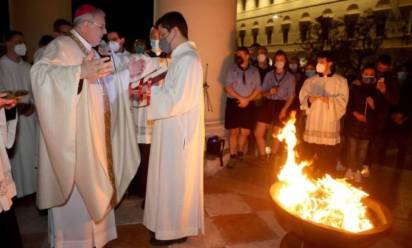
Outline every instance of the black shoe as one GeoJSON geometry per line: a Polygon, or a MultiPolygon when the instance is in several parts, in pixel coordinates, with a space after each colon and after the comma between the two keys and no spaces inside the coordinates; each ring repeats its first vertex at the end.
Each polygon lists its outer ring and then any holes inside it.
{"type": "Polygon", "coordinates": [[[150,240],[151,245],[156,246],[167,246],[180,243],[183,243],[187,241],[187,237],[179,238],[181,239],[165,240],[159,240],[157,239],[153,236],[150,240]]]}

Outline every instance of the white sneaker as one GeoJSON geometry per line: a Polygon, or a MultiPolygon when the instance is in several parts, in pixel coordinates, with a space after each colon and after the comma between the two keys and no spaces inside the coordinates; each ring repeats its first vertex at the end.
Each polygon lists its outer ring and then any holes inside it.
{"type": "Polygon", "coordinates": [[[362,181],[362,175],[360,171],[358,170],[357,170],[354,176],[354,181],[357,183],[361,183],[362,181]]]}
{"type": "Polygon", "coordinates": [[[346,171],[345,176],[345,178],[348,180],[353,180],[354,178],[354,174],[350,168],[346,171]]]}
{"type": "Polygon", "coordinates": [[[346,170],[346,167],[344,166],[343,165],[340,160],[339,162],[338,160],[336,167],[336,171],[338,171],[342,172],[346,170]]]}
{"type": "Polygon", "coordinates": [[[370,169],[369,165],[364,165],[362,166],[361,175],[366,178],[370,176],[370,169]]]}

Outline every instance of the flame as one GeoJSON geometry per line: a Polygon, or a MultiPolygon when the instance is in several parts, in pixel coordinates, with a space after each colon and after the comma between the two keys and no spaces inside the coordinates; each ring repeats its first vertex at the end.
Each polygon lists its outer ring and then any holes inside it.
{"type": "Polygon", "coordinates": [[[335,179],[327,174],[323,177],[316,180],[309,178],[302,170],[310,164],[306,161],[297,164],[295,150],[297,142],[294,116],[293,115],[277,137],[281,141],[285,141],[287,145],[287,159],[282,169],[277,177],[282,184],[280,189],[275,197],[285,210],[306,220],[307,220],[355,233],[365,231],[373,228],[373,225],[366,215],[366,207],[361,200],[369,195],[367,193],[352,186],[343,179],[335,179]]]}

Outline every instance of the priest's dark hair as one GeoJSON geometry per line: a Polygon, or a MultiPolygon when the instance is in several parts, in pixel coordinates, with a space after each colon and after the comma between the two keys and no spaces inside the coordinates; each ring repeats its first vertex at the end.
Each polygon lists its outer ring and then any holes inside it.
{"type": "Polygon", "coordinates": [[[53,28],[54,32],[60,33],[60,28],[63,26],[72,26],[72,24],[68,21],[64,19],[59,19],[55,20],[53,24],[53,28]]]}
{"type": "Polygon", "coordinates": [[[7,42],[11,40],[14,36],[24,36],[22,32],[20,31],[14,30],[13,30],[9,31],[9,32],[5,34],[4,39],[5,42],[7,42]]]}
{"type": "Polygon", "coordinates": [[[317,54],[317,58],[327,58],[325,59],[329,62],[334,62],[334,59],[332,53],[328,51],[322,51],[317,54]]]}
{"type": "Polygon", "coordinates": [[[172,28],[177,27],[182,35],[187,39],[188,39],[188,27],[185,19],[181,13],[179,12],[168,12],[161,17],[157,20],[155,26],[157,27],[160,25],[164,28],[170,31],[172,28]]]}

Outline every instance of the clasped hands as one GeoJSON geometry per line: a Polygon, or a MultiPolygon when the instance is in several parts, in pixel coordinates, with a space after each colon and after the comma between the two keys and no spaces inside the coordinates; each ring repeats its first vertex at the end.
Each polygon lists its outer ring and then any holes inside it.
{"type": "Polygon", "coordinates": [[[329,103],[329,97],[325,96],[309,96],[309,101],[310,103],[314,103],[316,101],[320,101],[325,103],[329,103]]]}

